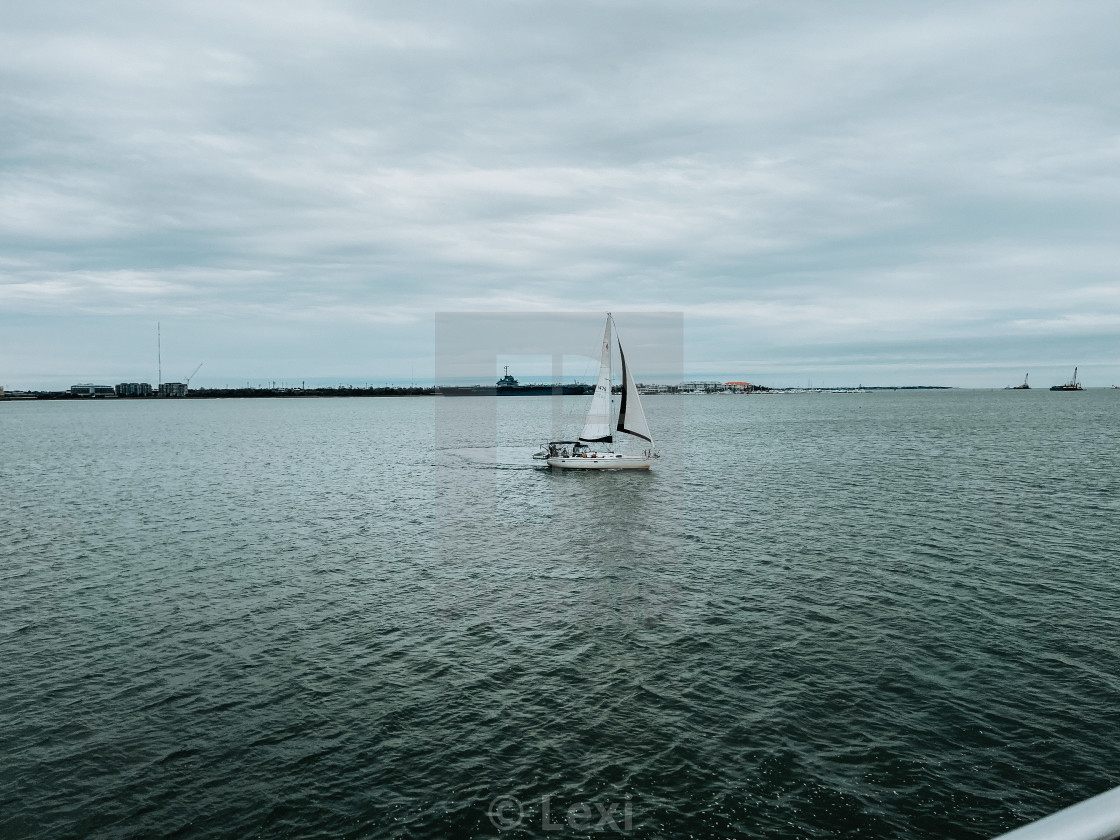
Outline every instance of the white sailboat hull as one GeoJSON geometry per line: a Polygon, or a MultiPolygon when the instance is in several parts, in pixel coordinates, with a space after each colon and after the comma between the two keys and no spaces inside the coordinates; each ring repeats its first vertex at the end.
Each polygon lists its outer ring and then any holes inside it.
{"type": "Polygon", "coordinates": [[[645,456],[631,456],[608,453],[599,453],[570,457],[555,457],[546,459],[546,463],[551,467],[566,469],[596,469],[601,470],[608,469],[612,470],[627,469],[650,469],[653,458],[645,456]]]}

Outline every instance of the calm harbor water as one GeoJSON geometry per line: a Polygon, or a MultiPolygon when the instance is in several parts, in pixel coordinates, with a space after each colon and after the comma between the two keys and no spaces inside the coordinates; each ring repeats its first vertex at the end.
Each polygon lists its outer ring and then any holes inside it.
{"type": "Polygon", "coordinates": [[[665,456],[651,474],[552,474],[527,459],[555,423],[580,408],[541,397],[0,403],[0,837],[497,837],[565,836],[712,837],[987,838],[1120,783],[1120,447],[1120,391],[1057,394],[1039,390],[647,398],[646,410],[665,456]]]}

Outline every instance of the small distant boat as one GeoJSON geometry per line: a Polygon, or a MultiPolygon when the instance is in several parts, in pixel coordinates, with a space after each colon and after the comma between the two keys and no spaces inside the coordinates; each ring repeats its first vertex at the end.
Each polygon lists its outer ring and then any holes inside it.
{"type": "Polygon", "coordinates": [[[1067,383],[1060,385],[1051,386],[1050,391],[1082,391],[1083,389],[1077,378],[1078,369],[1075,367],[1072,379],[1067,383]]]}
{"type": "Polygon", "coordinates": [[[549,467],[565,469],[649,469],[653,460],[660,456],[654,451],[651,433],[640,401],[638,389],[628,365],[620,341],[618,345],[622,366],[622,384],[616,424],[612,422],[612,335],[613,317],[608,313],[601,351],[600,373],[582,430],[577,441],[551,441],[532,457],[546,462],[549,467]],[[645,442],[647,446],[640,455],[613,452],[614,435],[616,431],[645,442]]]}
{"type": "Polygon", "coordinates": [[[1030,388],[1029,383],[1028,385],[1029,372],[1024,376],[1024,381],[1021,385],[1017,386],[1010,386],[1006,389],[1015,390],[1029,390],[1030,388]]]}

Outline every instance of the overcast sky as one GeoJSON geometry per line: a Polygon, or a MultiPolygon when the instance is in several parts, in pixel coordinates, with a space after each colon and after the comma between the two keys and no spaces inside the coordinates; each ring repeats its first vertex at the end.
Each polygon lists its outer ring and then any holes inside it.
{"type": "Polygon", "coordinates": [[[0,384],[13,388],[156,379],[156,322],[162,323],[164,380],[181,379],[203,361],[196,385],[276,380],[398,381],[432,376],[435,312],[613,310],[623,332],[626,310],[683,312],[686,374],[766,383],[1011,385],[1028,370],[1037,387],[1068,379],[1076,363],[1086,386],[1120,384],[1120,10],[1116,0],[977,2],[457,2],[62,2],[8,3],[0,15],[0,384]]]}

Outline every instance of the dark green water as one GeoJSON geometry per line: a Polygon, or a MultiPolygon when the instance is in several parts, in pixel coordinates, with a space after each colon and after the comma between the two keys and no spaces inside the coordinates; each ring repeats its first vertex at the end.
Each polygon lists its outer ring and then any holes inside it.
{"type": "Polygon", "coordinates": [[[579,826],[643,837],[986,838],[1120,783],[1120,448],[1120,392],[957,392],[647,399],[647,414],[666,456],[652,474],[551,474],[525,460],[554,419],[549,398],[296,400],[0,403],[0,837],[491,837],[523,815],[503,836],[604,836],[579,826]]]}

